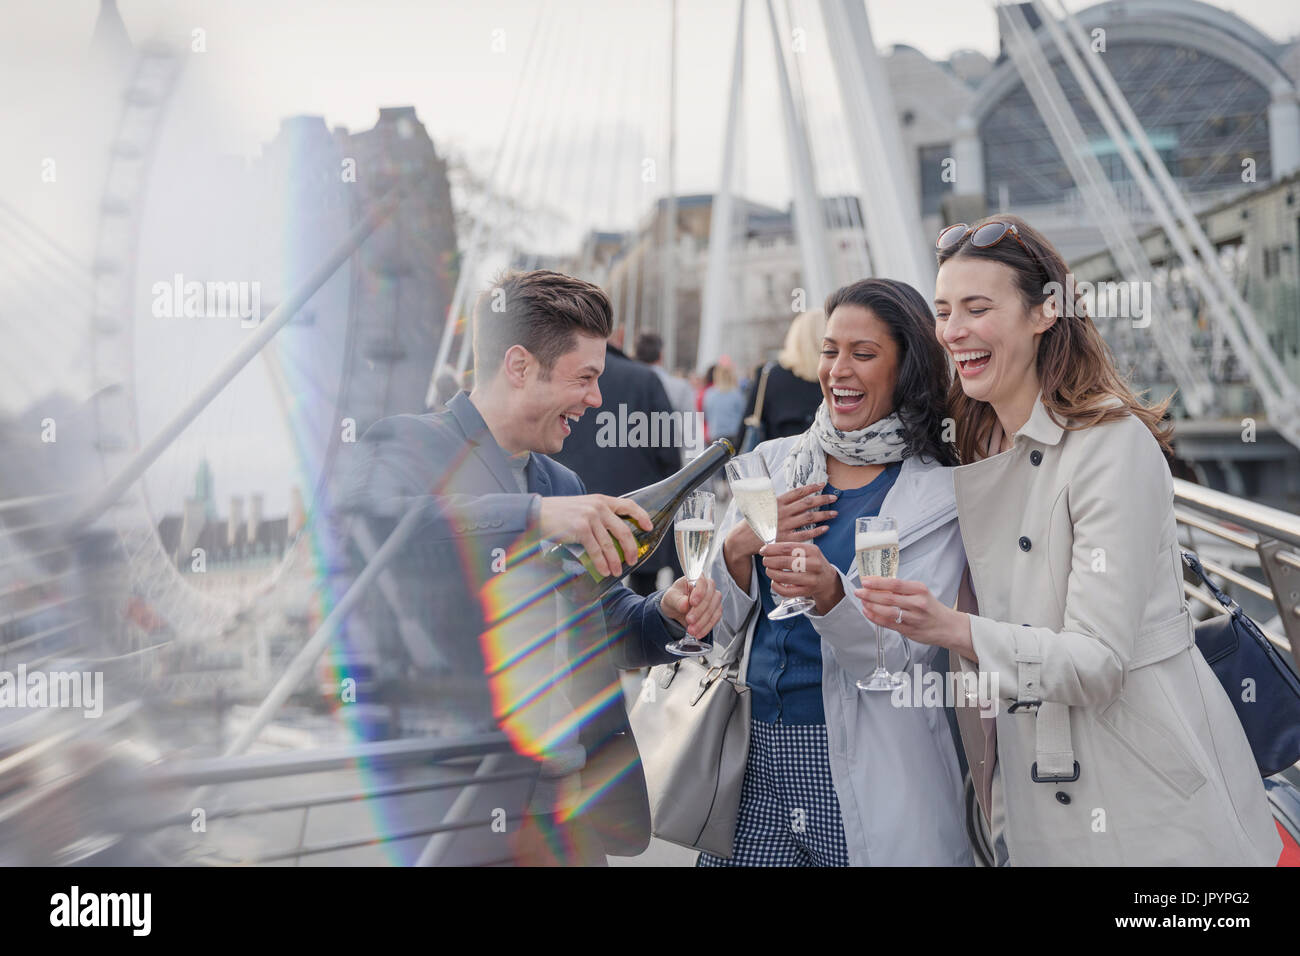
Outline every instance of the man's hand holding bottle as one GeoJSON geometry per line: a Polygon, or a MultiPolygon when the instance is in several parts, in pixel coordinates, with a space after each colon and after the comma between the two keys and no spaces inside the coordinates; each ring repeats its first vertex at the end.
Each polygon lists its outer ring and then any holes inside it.
{"type": "MultiPolygon", "coordinates": [[[[625,566],[618,553],[634,556],[626,567],[633,567],[638,553],[638,546],[628,519],[647,532],[655,529],[648,513],[632,499],[596,494],[579,496],[542,497],[539,519],[539,533],[543,538],[563,543],[576,543],[584,548],[597,572],[604,576],[622,576],[625,566]]],[[[661,595],[660,614],[684,626],[692,637],[701,638],[711,632],[721,618],[721,595],[710,578],[703,575],[693,588],[684,576],[678,579],[661,595]]]]}
{"type": "Polygon", "coordinates": [[[601,576],[622,576],[622,563],[618,549],[635,561],[638,548],[632,529],[623,516],[631,519],[647,532],[653,530],[653,522],[645,510],[633,500],[598,494],[542,497],[539,521],[539,530],[542,538],[562,543],[576,543],[583,547],[601,576]]]}

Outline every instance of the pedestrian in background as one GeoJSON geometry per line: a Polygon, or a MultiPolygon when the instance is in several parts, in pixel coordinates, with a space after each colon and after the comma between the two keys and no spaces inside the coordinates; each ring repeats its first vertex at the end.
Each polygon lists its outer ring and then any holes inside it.
{"type": "Polygon", "coordinates": [[[663,385],[673,408],[679,412],[695,412],[695,395],[691,383],[669,372],[662,364],[662,338],[654,333],[642,333],[637,339],[635,350],[636,359],[652,368],[663,385]]]}
{"type": "MultiPolygon", "coordinates": [[[[826,321],[823,310],[801,313],[792,320],[781,351],[776,361],[768,367],[768,378],[759,419],[763,441],[804,433],[811,427],[816,410],[823,400],[817,373],[826,321]]],[[[758,389],[764,368],[760,366],[755,371],[743,414],[746,418],[754,414],[758,389]]]]}
{"type": "Polygon", "coordinates": [[[654,333],[642,333],[637,339],[635,354],[637,360],[647,365],[656,373],[664,387],[674,411],[681,412],[683,419],[683,427],[691,427],[692,431],[688,432],[695,440],[693,446],[688,447],[684,441],[680,449],[683,465],[704,448],[704,431],[702,425],[693,420],[701,414],[696,409],[695,390],[685,378],[670,373],[662,364],[662,338],[654,333]]]}
{"type": "Polygon", "coordinates": [[[703,409],[707,430],[712,439],[727,438],[732,440],[733,445],[738,445],[742,419],[744,412],[744,397],[738,388],[735,370],[730,364],[720,362],[714,369],[713,383],[705,392],[703,398],[703,409]]]}
{"type": "MultiPolygon", "coordinates": [[[[717,366],[716,362],[708,367],[702,378],[697,376],[695,398],[696,411],[703,415],[704,403],[704,396],[708,389],[712,387],[717,366]]],[[[705,441],[708,442],[712,440],[706,421],[705,426],[705,441]]]]}

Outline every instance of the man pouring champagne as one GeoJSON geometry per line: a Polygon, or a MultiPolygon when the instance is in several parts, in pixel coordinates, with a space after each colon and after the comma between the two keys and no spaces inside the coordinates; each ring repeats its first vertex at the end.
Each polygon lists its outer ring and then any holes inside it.
{"type": "MultiPolygon", "coordinates": [[[[548,457],[561,449],[573,421],[602,404],[598,380],[612,323],[611,302],[597,286],[559,273],[538,271],[505,275],[480,300],[474,314],[474,391],[455,395],[439,414],[392,416],[365,432],[348,504],[382,540],[411,508],[421,509],[421,524],[393,564],[400,599],[420,609],[459,676],[477,687],[478,706],[506,733],[517,752],[537,759],[540,778],[523,824],[510,830],[515,861],[526,864],[604,864],[606,853],[635,855],[649,843],[649,817],[639,759],[627,721],[616,668],[634,668],[678,659],[664,649],[674,638],[707,636],[721,616],[721,599],[709,576],[691,584],[684,578],[646,598],[613,581],[644,560],[647,538],[657,543],[672,524],[674,507],[656,520],[632,499],[586,494],[580,478],[548,457]],[[551,560],[552,543],[565,544],[589,566],[551,560]]],[[[696,475],[679,474],[661,484],[683,483],[685,495],[696,475]]]]}

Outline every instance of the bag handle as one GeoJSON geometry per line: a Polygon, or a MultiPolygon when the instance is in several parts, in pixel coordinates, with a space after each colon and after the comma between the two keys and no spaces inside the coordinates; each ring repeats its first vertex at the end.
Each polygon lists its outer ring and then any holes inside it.
{"type": "Polygon", "coordinates": [[[741,664],[750,633],[750,623],[756,611],[761,613],[761,599],[755,601],[734,638],[724,647],[701,681],[701,686],[706,686],[719,676],[726,674],[726,678],[733,681],[738,678],[741,664]],[[732,653],[738,647],[740,648],[739,653],[732,653]]]}
{"type": "Polygon", "coordinates": [[[1236,617],[1240,616],[1242,612],[1240,605],[1215,584],[1209,577],[1197,555],[1193,552],[1188,550],[1181,550],[1182,561],[1229,613],[1236,617]]]}
{"type": "Polygon", "coordinates": [[[757,599],[736,635],[725,647],[717,659],[720,664],[725,664],[730,676],[738,676],[740,664],[750,632],[750,622],[756,610],[761,608],[761,599],[757,599]],[[739,646],[739,653],[732,653],[739,646]]]}
{"type": "Polygon", "coordinates": [[[773,363],[769,362],[764,365],[760,376],[754,412],[744,420],[745,426],[756,427],[760,424],[765,397],[766,386],[773,363]]]}

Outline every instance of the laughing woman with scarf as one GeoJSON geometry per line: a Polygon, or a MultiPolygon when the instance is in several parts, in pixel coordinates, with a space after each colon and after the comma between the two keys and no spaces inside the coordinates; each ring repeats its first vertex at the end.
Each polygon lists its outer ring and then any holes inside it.
{"type": "MultiPolygon", "coordinates": [[[[879,514],[896,518],[900,540],[900,574],[925,581],[935,593],[955,599],[965,560],[957,524],[951,467],[956,455],[943,436],[949,374],[944,354],[933,337],[931,312],[919,292],[901,282],[869,278],[833,292],[824,306],[828,318],[818,371],[823,399],[811,428],[802,434],[761,443],[751,454],[764,459],[778,496],[779,528],[776,544],[764,546],[731,503],[719,531],[722,541],[709,570],[723,593],[723,620],[714,633],[719,647],[742,635],[747,641],[741,676],[751,689],[752,713],[749,753],[731,859],[702,853],[698,865],[969,865],[972,860],[962,816],[962,784],[952,735],[941,708],[899,706],[894,694],[860,691],[855,684],[876,669],[876,629],[855,599],[855,519],[879,514]],[[805,615],[772,622],[767,615],[778,602],[792,596],[809,596],[816,606],[805,615]]],[[[930,666],[935,651],[882,628],[886,667],[918,680],[930,666]]]]}

